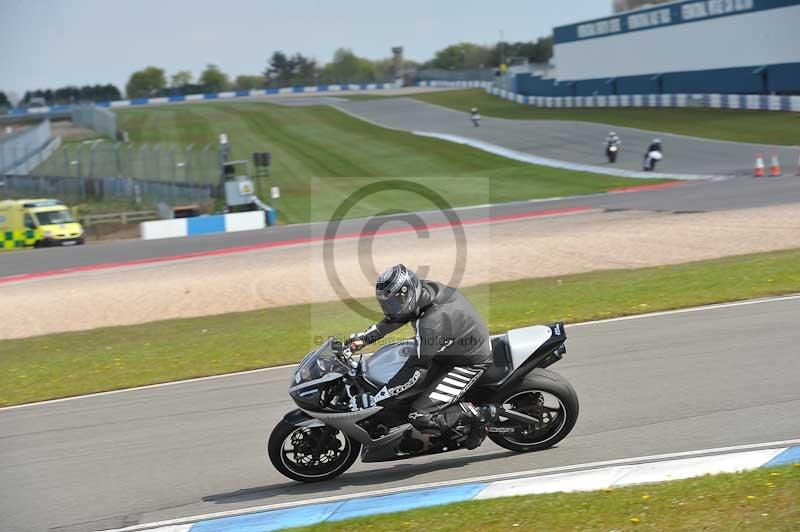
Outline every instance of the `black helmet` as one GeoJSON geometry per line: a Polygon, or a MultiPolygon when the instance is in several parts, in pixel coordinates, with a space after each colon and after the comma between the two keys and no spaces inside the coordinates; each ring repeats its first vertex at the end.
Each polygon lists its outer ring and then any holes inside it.
{"type": "Polygon", "coordinates": [[[407,319],[414,316],[417,312],[422,290],[421,282],[415,272],[402,265],[398,264],[388,269],[380,275],[376,284],[376,297],[386,317],[391,320],[407,319]]]}

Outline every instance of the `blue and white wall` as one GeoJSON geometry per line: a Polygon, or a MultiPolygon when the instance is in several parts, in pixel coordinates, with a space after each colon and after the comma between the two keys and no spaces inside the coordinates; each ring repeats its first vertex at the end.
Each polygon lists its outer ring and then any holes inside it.
{"type": "MultiPolygon", "coordinates": [[[[99,108],[112,108],[136,106],[159,105],[194,101],[221,100],[249,97],[277,95],[285,95],[309,93],[327,93],[345,91],[371,91],[398,88],[395,83],[364,83],[362,84],[330,84],[314,86],[301,86],[219,92],[148,98],[136,98],[124,100],[106,101],[95,102],[94,105],[99,108]]],[[[49,116],[55,114],[65,114],[72,111],[73,105],[54,105],[31,108],[14,108],[9,111],[9,116],[49,116]]]]}
{"type": "Polygon", "coordinates": [[[147,240],[186,237],[213,234],[263,229],[268,225],[275,225],[275,219],[274,210],[266,211],[252,211],[246,212],[173,219],[149,221],[140,224],[140,234],[142,239],[147,240]]]}
{"type": "Polygon", "coordinates": [[[520,76],[516,93],[548,96],[575,96],[597,94],[696,93],[748,93],[800,91],[800,0],[683,0],[561,27],[554,28],[554,80],[520,76]]]}

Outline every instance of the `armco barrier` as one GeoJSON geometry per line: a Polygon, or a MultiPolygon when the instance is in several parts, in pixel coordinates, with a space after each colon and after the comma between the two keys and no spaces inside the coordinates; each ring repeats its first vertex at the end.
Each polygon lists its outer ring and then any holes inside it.
{"type": "Polygon", "coordinates": [[[610,107],[614,108],[629,107],[692,107],[722,109],[743,109],[748,110],[800,112],[800,96],[725,94],[660,94],[626,95],[566,96],[551,97],[543,96],[528,96],[490,86],[485,88],[487,93],[522,104],[541,107],[558,108],[610,107]]]}
{"type": "MultiPolygon", "coordinates": [[[[324,93],[344,91],[370,91],[399,88],[396,83],[362,83],[360,84],[330,84],[314,86],[303,86],[249,90],[230,91],[215,93],[193,94],[151,98],[138,98],[123,100],[95,102],[95,106],[101,108],[110,108],[167,104],[180,102],[238,98],[245,97],[285,94],[314,93],[324,93]]],[[[67,105],[56,105],[31,108],[12,108],[7,115],[14,116],[20,116],[39,115],[46,116],[52,113],[62,113],[71,111],[73,106],[67,105]]]]}
{"type": "Polygon", "coordinates": [[[195,236],[199,235],[250,230],[265,229],[268,220],[274,223],[270,212],[266,213],[262,211],[248,211],[250,212],[235,213],[163,220],[149,221],[140,224],[141,239],[147,240],[195,236]]]}

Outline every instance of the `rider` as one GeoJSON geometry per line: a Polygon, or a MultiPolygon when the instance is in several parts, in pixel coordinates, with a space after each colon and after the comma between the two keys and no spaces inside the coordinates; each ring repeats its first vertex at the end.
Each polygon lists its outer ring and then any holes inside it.
{"type": "Polygon", "coordinates": [[[480,118],[481,118],[477,107],[472,107],[470,111],[471,116],[471,120],[473,121],[474,126],[478,127],[479,125],[480,118]]]}
{"type": "Polygon", "coordinates": [[[606,145],[607,149],[611,147],[612,146],[617,146],[621,145],[621,140],[617,134],[613,131],[612,130],[606,138],[606,145]]]}
{"type": "Polygon", "coordinates": [[[422,432],[435,435],[447,435],[460,421],[471,426],[465,445],[469,449],[479,446],[488,432],[488,427],[497,415],[494,406],[475,407],[471,403],[461,402],[461,397],[477,381],[492,362],[491,344],[487,325],[473,305],[457,290],[437,282],[421,279],[412,270],[399,263],[381,274],[376,284],[376,296],[385,316],[382,320],[365,331],[351,335],[349,347],[353,351],[375,342],[410,322],[415,332],[416,353],[410,356],[403,367],[385,386],[389,396],[401,399],[423,392],[412,402],[409,418],[412,425],[422,432]]]}
{"type": "Polygon", "coordinates": [[[650,153],[654,152],[663,153],[662,141],[658,138],[654,138],[648,148],[645,154],[644,158],[645,162],[644,167],[645,170],[653,170],[654,166],[653,161],[650,161],[650,153]]]}

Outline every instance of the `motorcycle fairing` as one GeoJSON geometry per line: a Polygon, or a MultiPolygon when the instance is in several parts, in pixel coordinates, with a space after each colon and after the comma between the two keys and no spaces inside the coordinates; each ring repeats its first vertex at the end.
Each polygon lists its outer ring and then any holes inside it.
{"type": "Polygon", "coordinates": [[[548,326],[542,325],[510,330],[505,334],[494,339],[492,343],[494,361],[492,366],[488,369],[478,385],[482,387],[496,389],[506,385],[524,376],[536,367],[545,368],[560,359],[566,351],[563,345],[566,340],[566,334],[563,323],[559,322],[548,326]]]}
{"type": "Polygon", "coordinates": [[[384,386],[402,369],[409,357],[415,353],[415,340],[411,339],[384,346],[377,350],[372,356],[363,358],[362,361],[364,372],[364,377],[377,388],[384,386]]]}
{"type": "Polygon", "coordinates": [[[313,411],[313,416],[325,424],[338,429],[362,444],[370,445],[373,441],[368,432],[361,427],[357,423],[375,414],[383,408],[382,406],[373,406],[365,409],[349,412],[343,412],[339,413],[323,412],[313,411]]]}
{"type": "Polygon", "coordinates": [[[511,359],[512,370],[518,369],[525,361],[553,336],[553,328],[542,325],[509,330],[506,334],[506,338],[511,359]]]}
{"type": "Polygon", "coordinates": [[[298,427],[319,427],[324,426],[324,423],[311,416],[306,412],[300,409],[295,409],[286,414],[283,419],[285,422],[298,427]]]}

